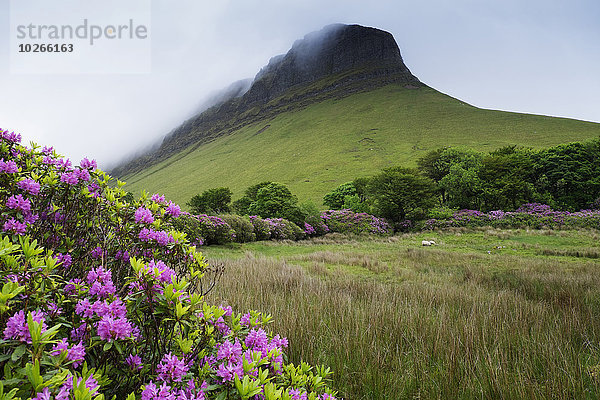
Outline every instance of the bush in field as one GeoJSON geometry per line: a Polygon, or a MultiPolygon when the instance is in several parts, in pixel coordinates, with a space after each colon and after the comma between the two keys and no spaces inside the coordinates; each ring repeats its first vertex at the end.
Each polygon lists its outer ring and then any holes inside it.
{"type": "Polygon", "coordinates": [[[95,162],[85,159],[76,167],[47,148],[27,148],[19,144],[20,136],[0,130],[0,229],[0,332],[1,398],[100,400],[107,398],[124,399],[290,399],[295,397],[327,399],[330,392],[323,380],[330,374],[327,369],[287,363],[284,352],[287,340],[264,330],[271,318],[256,312],[236,314],[228,307],[216,307],[203,301],[202,281],[207,266],[202,256],[175,227],[181,217],[179,207],[158,195],[142,198],[132,203],[123,201],[124,190],[109,187],[110,177],[96,169],[95,162]]]}
{"type": "Polygon", "coordinates": [[[321,213],[321,218],[328,228],[330,232],[362,234],[373,234],[386,235],[392,233],[392,228],[385,220],[365,213],[355,213],[350,210],[328,210],[321,213]]]}
{"type": "Polygon", "coordinates": [[[263,219],[269,224],[270,235],[271,239],[276,240],[298,240],[304,238],[306,235],[304,231],[294,223],[285,219],[279,218],[267,218],[263,219]]]}
{"type": "Polygon", "coordinates": [[[425,229],[429,229],[449,227],[473,227],[490,226],[498,228],[522,228],[545,229],[574,229],[585,228],[600,229],[600,210],[582,210],[578,212],[556,211],[546,204],[528,203],[523,205],[513,212],[506,212],[498,210],[485,213],[474,210],[460,210],[455,212],[450,216],[441,216],[427,220],[425,224],[425,229]]]}
{"type": "Polygon", "coordinates": [[[265,240],[269,240],[271,237],[271,233],[270,226],[269,222],[258,216],[250,216],[249,219],[253,226],[253,233],[255,234],[256,240],[260,241],[265,240]]]}
{"type": "Polygon", "coordinates": [[[186,204],[190,206],[192,212],[195,214],[216,214],[225,213],[231,211],[230,205],[232,193],[230,189],[226,187],[222,187],[218,188],[212,188],[205,191],[201,194],[196,195],[186,204]]]}
{"type": "Polygon", "coordinates": [[[264,218],[284,218],[297,224],[301,224],[305,218],[297,203],[297,199],[286,186],[278,183],[271,183],[259,189],[256,195],[256,199],[252,202],[248,208],[249,215],[258,215],[264,218]]]}
{"type": "Polygon", "coordinates": [[[349,182],[342,184],[332,191],[326,194],[323,198],[323,204],[331,209],[335,209],[338,210],[344,208],[344,204],[346,196],[353,196],[357,195],[357,192],[353,182],[349,182]]]}
{"type": "MultiPolygon", "coordinates": [[[[320,215],[314,216],[308,216],[305,220],[305,224],[309,224],[314,232],[312,234],[306,233],[310,236],[323,236],[329,232],[329,228],[322,219],[320,215]]],[[[306,232],[306,226],[305,229],[306,232]]]]}
{"type": "Polygon", "coordinates": [[[388,168],[371,178],[369,182],[368,188],[377,216],[385,218],[394,223],[398,223],[408,219],[422,219],[426,214],[428,210],[435,206],[437,200],[435,196],[436,189],[435,184],[431,179],[420,175],[414,170],[396,167],[398,168],[388,168]]]}
{"type": "Polygon", "coordinates": [[[173,221],[174,225],[182,232],[186,233],[188,239],[193,243],[197,245],[201,245],[224,244],[233,242],[235,238],[235,231],[222,218],[215,216],[210,216],[205,214],[195,215],[187,213],[183,213],[173,221]]]}
{"type": "Polygon", "coordinates": [[[219,216],[222,220],[228,224],[233,230],[235,234],[234,241],[238,243],[252,242],[256,240],[256,235],[254,232],[254,227],[247,216],[243,216],[231,214],[225,214],[219,216]]]}

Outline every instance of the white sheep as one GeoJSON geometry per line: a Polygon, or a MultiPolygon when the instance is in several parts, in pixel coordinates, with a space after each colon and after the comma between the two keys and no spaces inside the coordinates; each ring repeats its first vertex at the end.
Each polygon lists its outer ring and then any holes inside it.
{"type": "Polygon", "coordinates": [[[430,241],[424,240],[422,242],[423,247],[424,246],[430,246],[433,244],[430,241]]]}

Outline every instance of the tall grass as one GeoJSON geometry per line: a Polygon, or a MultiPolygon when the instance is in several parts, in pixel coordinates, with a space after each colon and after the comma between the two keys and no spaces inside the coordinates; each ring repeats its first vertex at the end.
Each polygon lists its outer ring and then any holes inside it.
{"type": "Polygon", "coordinates": [[[597,399],[600,395],[600,378],[597,373],[600,360],[600,287],[598,280],[600,265],[592,262],[580,263],[550,259],[509,256],[486,258],[470,253],[452,253],[437,249],[400,249],[396,258],[383,264],[377,261],[376,255],[360,256],[351,252],[342,255],[324,251],[297,257],[291,262],[300,262],[304,267],[292,264],[284,258],[276,259],[247,252],[243,258],[224,260],[226,271],[215,290],[208,295],[209,301],[227,303],[239,309],[255,308],[272,314],[275,320],[273,328],[290,339],[289,357],[294,363],[303,360],[330,365],[335,372],[335,386],[346,399],[546,399],[597,399]],[[367,269],[370,273],[395,273],[398,279],[361,279],[334,266],[343,264],[367,269]]]}

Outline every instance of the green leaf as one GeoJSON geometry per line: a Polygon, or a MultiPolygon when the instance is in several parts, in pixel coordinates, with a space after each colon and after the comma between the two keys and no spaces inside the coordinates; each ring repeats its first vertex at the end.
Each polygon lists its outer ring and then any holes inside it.
{"type": "Polygon", "coordinates": [[[26,351],[26,345],[23,344],[23,345],[18,346],[13,352],[11,358],[12,361],[15,362],[21,358],[26,351]]]}

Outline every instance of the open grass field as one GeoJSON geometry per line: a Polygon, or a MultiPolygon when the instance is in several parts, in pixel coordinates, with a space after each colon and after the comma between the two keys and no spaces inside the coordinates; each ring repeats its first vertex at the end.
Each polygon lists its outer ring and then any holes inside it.
{"type": "Polygon", "coordinates": [[[600,395],[600,233],[592,231],[538,231],[481,229],[412,234],[379,239],[355,238],[333,235],[307,241],[286,243],[262,242],[204,249],[205,256],[213,263],[225,263],[226,270],[216,289],[207,296],[210,302],[231,304],[237,310],[258,309],[274,316],[273,330],[290,338],[289,360],[328,364],[335,372],[335,387],[345,399],[598,399],[600,395]],[[434,239],[438,246],[421,247],[422,239],[434,239]]]}
{"type": "Polygon", "coordinates": [[[125,189],[137,195],[142,189],[163,193],[169,198],[183,206],[192,196],[212,187],[229,186],[234,193],[234,198],[241,197],[245,188],[260,181],[271,180],[286,184],[302,201],[311,200],[320,207],[323,195],[339,185],[357,177],[372,175],[384,167],[399,165],[413,166],[418,158],[430,150],[449,145],[464,145],[482,151],[492,150],[502,146],[515,144],[539,148],[600,136],[600,124],[559,118],[479,109],[427,87],[410,90],[397,85],[389,85],[373,91],[354,94],[341,99],[330,99],[293,111],[282,113],[272,119],[253,124],[201,146],[190,153],[185,151],[140,173],[122,178],[127,182],[125,189]]]}

